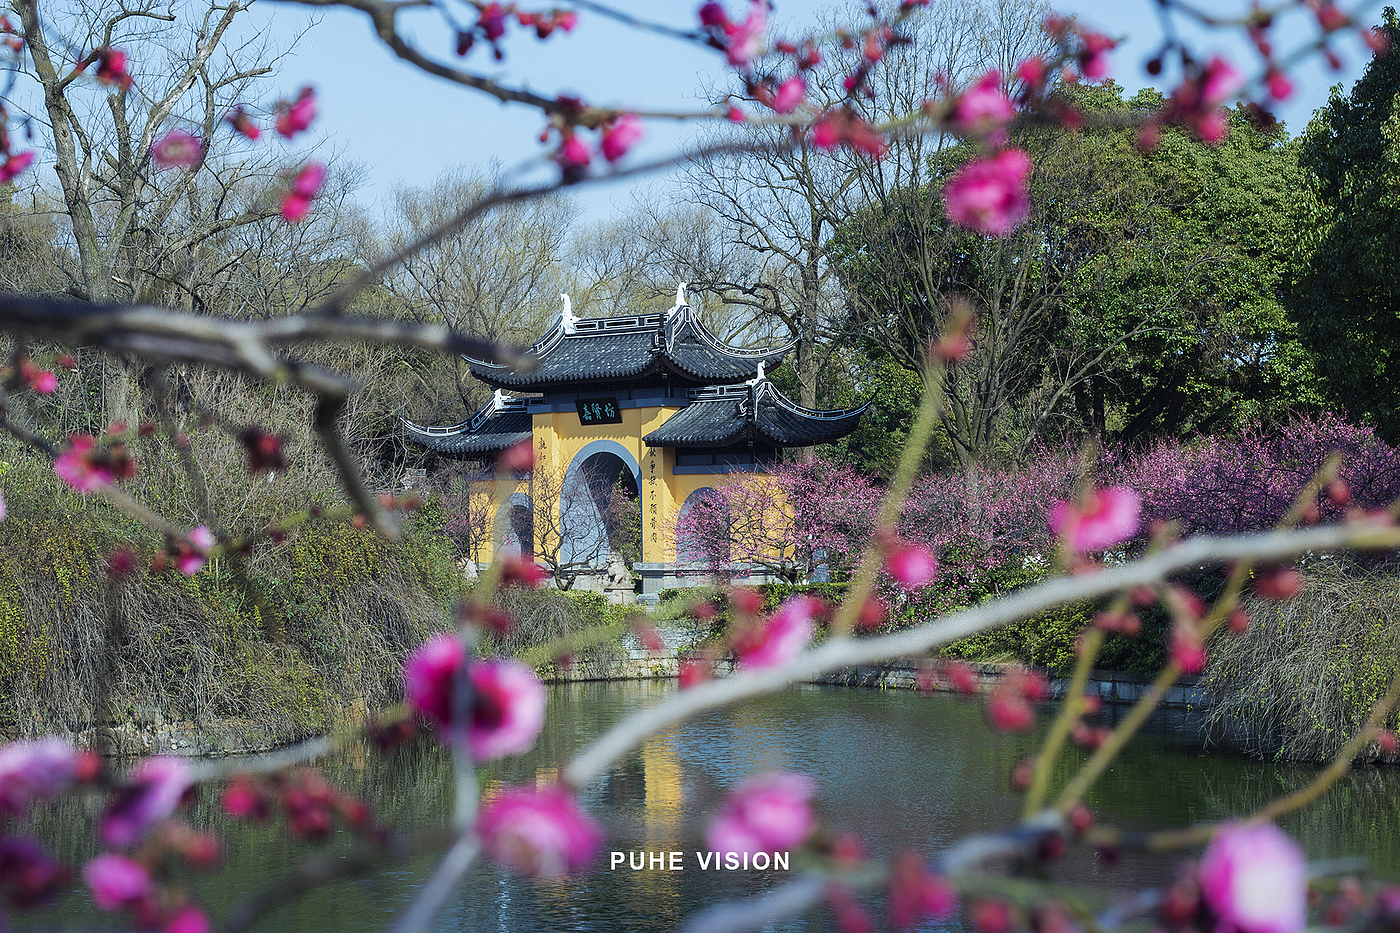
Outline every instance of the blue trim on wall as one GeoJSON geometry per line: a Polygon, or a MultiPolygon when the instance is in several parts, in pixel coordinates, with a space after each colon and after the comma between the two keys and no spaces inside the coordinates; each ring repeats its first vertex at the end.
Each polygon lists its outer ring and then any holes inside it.
{"type": "Polygon", "coordinates": [[[639,490],[641,489],[642,474],[640,466],[636,458],[630,450],[617,441],[609,439],[598,439],[590,442],[581,449],[570,462],[566,472],[566,476],[572,475],[580,465],[590,457],[599,453],[612,453],[621,459],[631,472],[639,490]]]}

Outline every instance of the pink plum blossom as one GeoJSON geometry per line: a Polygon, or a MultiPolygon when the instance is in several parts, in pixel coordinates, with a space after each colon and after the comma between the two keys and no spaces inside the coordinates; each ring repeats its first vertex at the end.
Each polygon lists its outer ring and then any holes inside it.
{"type": "Polygon", "coordinates": [[[67,742],[53,736],[39,739],[15,742],[0,748],[0,817],[24,815],[35,801],[53,799],[73,784],[80,756],[67,742]]]}
{"type": "Polygon", "coordinates": [[[944,920],[952,914],[958,903],[957,893],[944,876],[929,872],[922,858],[913,852],[905,852],[895,862],[890,874],[889,916],[891,925],[898,930],[910,929],[926,918],[944,920]]]}
{"type": "Polygon", "coordinates": [[[900,543],[890,547],[886,557],[886,568],[892,578],[905,590],[912,591],[919,589],[928,584],[937,573],[938,562],[928,547],[917,543],[900,543]]]}
{"type": "Polygon", "coordinates": [[[581,169],[589,165],[591,158],[587,145],[574,134],[570,134],[563,142],[556,157],[561,166],[568,170],[574,170],[581,169]]]}
{"type": "Polygon", "coordinates": [[[306,164],[293,179],[288,191],[283,197],[281,212],[285,220],[291,223],[297,223],[304,219],[309,213],[312,200],[317,196],[324,179],[326,170],[322,164],[313,161],[306,164]]]}
{"type": "Polygon", "coordinates": [[[167,921],[163,928],[163,933],[208,933],[211,928],[207,917],[201,910],[192,906],[187,906],[182,908],[167,921]]]}
{"type": "Polygon", "coordinates": [[[742,25],[727,21],[723,27],[728,39],[726,54],[728,62],[735,67],[744,67],[763,52],[767,23],[767,0],[751,0],[748,16],[742,25]]]}
{"type": "Polygon", "coordinates": [[[127,69],[127,55],[120,49],[104,48],[98,52],[96,78],[100,83],[108,85],[116,85],[127,88],[131,86],[133,79],[127,69]]]}
{"type": "Polygon", "coordinates": [[[1203,855],[1199,868],[1199,878],[1204,899],[1220,921],[1216,929],[1222,933],[1299,933],[1307,926],[1307,868],[1304,854],[1296,842],[1269,822],[1254,825],[1228,824],[1219,830],[1203,855]]]}
{"type": "Polygon", "coordinates": [[[486,761],[507,755],[522,754],[533,746],[544,722],[546,699],[545,689],[532,670],[520,662],[498,659],[475,663],[469,668],[472,687],[472,709],[468,740],[472,756],[476,761],[486,761]]]}
{"type": "Polygon", "coordinates": [[[1091,489],[1081,502],[1056,501],[1052,503],[1048,516],[1049,525],[1054,534],[1063,538],[1070,549],[1078,553],[1102,551],[1128,540],[1139,529],[1142,501],[1137,491],[1127,487],[1117,486],[1103,489],[1091,489]]]}
{"type": "Polygon", "coordinates": [[[86,435],[74,434],[70,436],[70,447],[54,461],[55,474],[71,487],[81,492],[91,492],[112,482],[115,476],[110,465],[97,459],[95,455],[95,438],[86,435]]]}
{"type": "Polygon", "coordinates": [[[28,168],[33,161],[35,155],[31,150],[9,156],[0,167],[0,184],[8,183],[28,168]]]}
{"type": "Polygon", "coordinates": [[[1190,675],[1199,674],[1205,667],[1208,657],[1206,649],[1198,632],[1191,626],[1184,624],[1178,624],[1173,627],[1169,644],[1169,658],[1180,667],[1183,673],[1190,675]]]}
{"type": "Polygon", "coordinates": [[[124,856],[111,853],[106,853],[96,857],[86,865],[83,872],[95,904],[103,910],[111,911],[132,905],[142,900],[151,891],[152,883],[148,870],[141,864],[124,856]]]}
{"type": "Polygon", "coordinates": [[[454,677],[466,660],[465,649],[460,640],[453,635],[439,634],[429,639],[407,658],[404,669],[405,695],[411,708],[440,727],[446,726],[452,719],[452,686],[454,677]]]}
{"type": "Polygon", "coordinates": [[[151,146],[151,158],[161,168],[174,168],[187,169],[195,167],[202,161],[203,155],[201,141],[190,133],[179,129],[172,129],[151,146]]]}
{"type": "Polygon", "coordinates": [[[250,141],[257,141],[261,135],[261,128],[248,117],[244,105],[239,104],[223,118],[235,131],[250,141]]]}
{"type": "Polygon", "coordinates": [[[51,900],[68,886],[71,876],[67,868],[53,859],[43,846],[28,837],[0,836],[0,884],[5,890],[6,898],[11,905],[22,908],[40,905],[51,900]]]}
{"type": "Polygon", "coordinates": [[[276,129],[279,134],[289,139],[308,129],[317,114],[317,108],[314,89],[310,87],[302,87],[295,102],[281,104],[276,122],[276,129]]]}
{"type": "Polygon", "coordinates": [[[189,542],[201,550],[206,552],[214,547],[216,543],[216,539],[212,533],[206,526],[200,525],[191,530],[188,535],[189,542]]]}
{"type": "Polygon", "coordinates": [[[1022,61],[1018,64],[1016,73],[1018,78],[1030,88],[1039,88],[1046,78],[1047,68],[1043,59],[1037,56],[1032,56],[1022,61]]]}
{"type": "Polygon", "coordinates": [[[1083,50],[1080,56],[1080,65],[1083,75],[1091,81],[1100,81],[1107,77],[1109,70],[1108,54],[1116,45],[1115,41],[1105,35],[1095,32],[1084,32],[1082,36],[1083,50]]]}
{"type": "Polygon", "coordinates": [[[995,135],[993,141],[999,143],[1004,142],[1006,134],[1004,128],[1014,115],[1014,108],[1011,101],[1000,89],[1001,73],[993,68],[986,73],[978,83],[965,91],[958,97],[951,116],[953,125],[957,131],[964,133],[982,133],[995,135]]]}
{"type": "Polygon", "coordinates": [[[812,127],[811,142],[820,149],[831,149],[842,143],[875,159],[883,157],[887,148],[884,138],[864,120],[845,107],[825,113],[812,127]]]}
{"type": "Polygon", "coordinates": [[[986,702],[986,713],[993,727],[1000,731],[1021,732],[1029,730],[1035,723],[1035,713],[1028,699],[1018,691],[1003,685],[988,694],[986,702]]]}
{"type": "Polygon", "coordinates": [[[771,772],[749,777],[731,792],[720,811],[708,827],[706,838],[709,850],[727,853],[747,853],[787,851],[800,845],[812,833],[815,823],[810,801],[816,792],[816,781],[808,775],[782,772],[771,772]]]}
{"type": "Polygon", "coordinates": [[[35,391],[41,394],[53,394],[57,388],[57,380],[56,376],[52,371],[44,370],[40,370],[35,372],[30,380],[30,384],[35,391]]]}
{"type": "Polygon", "coordinates": [[[799,76],[793,76],[784,81],[779,87],[773,99],[772,108],[779,113],[787,114],[792,112],[801,105],[806,96],[807,88],[805,80],[799,76]]]}
{"type": "Polygon", "coordinates": [[[946,214],[954,224],[982,234],[999,237],[1008,235],[1028,216],[1030,208],[1028,181],[1033,165],[1028,155],[1019,149],[1008,149],[993,157],[976,160],[961,167],[948,182],[944,190],[946,214]]]}
{"type": "MultiPolygon", "coordinates": [[[[467,729],[467,741],[473,758],[478,761],[488,761],[505,755],[520,754],[531,748],[543,724],[546,696],[543,686],[527,666],[515,661],[496,659],[473,663],[468,670],[472,691],[471,717],[467,729]]],[[[411,707],[444,730],[452,723],[453,684],[466,659],[465,647],[455,636],[443,634],[431,638],[410,656],[405,666],[406,696],[411,707]]]]}
{"type": "Polygon", "coordinates": [[[823,607],[820,601],[809,596],[798,595],[789,598],[766,620],[761,620],[736,637],[733,644],[740,666],[750,669],[759,669],[780,666],[799,654],[811,639],[814,629],[814,620],[821,612],[823,607]]]}
{"type": "Polygon", "coordinates": [[[1239,90],[1243,82],[1241,74],[1224,58],[1216,56],[1194,76],[1186,78],[1173,93],[1165,118],[1191,126],[1204,141],[1213,143],[1223,140],[1229,122],[1220,107],[1239,90]]]}
{"type": "Polygon", "coordinates": [[[615,162],[622,158],[643,135],[643,128],[640,120],[634,113],[622,115],[603,127],[600,150],[608,162],[615,162]]]}
{"type": "Polygon", "coordinates": [[[193,783],[189,767],[183,759],[165,756],[146,759],[137,765],[126,784],[113,798],[102,818],[100,836],[105,845],[128,848],[140,841],[150,827],[173,813],[193,783]]]}
{"type": "Polygon", "coordinates": [[[506,790],[483,805],[478,820],[478,830],[487,853],[521,872],[540,877],[553,877],[585,868],[603,837],[602,828],[579,808],[567,792],[555,785],[542,788],[513,788],[506,790]]]}

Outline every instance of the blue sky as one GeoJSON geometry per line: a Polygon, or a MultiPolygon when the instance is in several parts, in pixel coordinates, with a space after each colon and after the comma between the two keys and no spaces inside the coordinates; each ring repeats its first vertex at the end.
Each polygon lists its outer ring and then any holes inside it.
{"type": "MultiPolygon", "coordinates": [[[[538,113],[523,107],[502,105],[483,95],[424,74],[393,56],[373,35],[367,17],[355,11],[314,9],[293,3],[256,3],[255,25],[284,43],[314,20],[278,73],[262,85],[266,105],[308,84],[316,87],[321,113],[315,129],[325,143],[367,168],[368,184],[359,197],[371,209],[386,203],[395,185],[425,186],[451,165],[484,166],[495,160],[508,167],[536,163],[536,177],[552,177],[553,167],[538,165],[545,148],[537,141],[544,124],[538,113]]],[[[670,110],[698,107],[697,88],[724,81],[722,56],[697,47],[632,30],[584,11],[573,34],[559,32],[544,42],[513,28],[504,64],[494,65],[486,48],[477,48],[466,61],[470,66],[549,95],[570,93],[596,104],[670,110]]],[[[1154,0],[1067,0],[1053,5],[1060,12],[1078,15],[1084,23],[1129,40],[1114,56],[1113,77],[1132,91],[1149,83],[1141,66],[1160,40],[1154,0]]],[[[1326,102],[1329,84],[1355,81],[1369,52],[1349,36],[1337,43],[1347,67],[1332,74],[1317,60],[1295,73],[1297,92],[1280,114],[1296,134],[1313,110],[1326,102]]],[[[700,0],[614,0],[614,6],[685,29],[694,25],[700,0]]],[[[839,0],[775,0],[775,32],[802,36],[822,11],[839,5],[839,0]]],[[[578,196],[590,219],[603,219],[629,204],[638,183],[628,181],[582,189],[578,196]]],[[[400,17],[423,51],[451,57],[452,36],[430,10],[400,17]]],[[[657,158],[675,152],[691,129],[676,124],[652,123],[634,158],[657,158]]],[[[1255,62],[1241,36],[1218,33],[1192,39],[1200,53],[1222,52],[1240,64],[1255,62]]],[[[1309,14],[1301,9],[1279,20],[1277,46],[1287,50],[1315,34],[1309,14]]],[[[1216,11],[1247,8],[1240,0],[1204,0],[1200,5],[1216,11]]],[[[522,0],[526,9],[550,9],[552,0],[522,0]]],[[[748,0],[725,0],[732,14],[740,16],[748,0]]],[[[1380,3],[1368,3],[1369,17],[1378,19],[1380,3]]]]}
{"type": "MultiPolygon", "coordinates": [[[[479,94],[424,75],[395,58],[374,39],[366,17],[351,10],[315,11],[318,22],[297,47],[277,83],[288,97],[302,84],[315,84],[321,103],[320,131],[369,169],[370,186],[361,196],[370,205],[382,200],[395,184],[425,185],[453,164],[483,165],[494,159],[512,167],[540,157],[541,117],[526,108],[503,106],[479,94]]],[[[573,92],[589,102],[672,109],[696,105],[696,88],[719,77],[724,63],[718,55],[652,35],[640,34],[585,12],[576,31],[540,42],[531,35],[513,36],[504,65],[491,66],[487,49],[475,49],[467,63],[550,94],[573,92]]],[[[1055,6],[1112,35],[1130,37],[1114,56],[1113,77],[1132,91],[1150,82],[1141,67],[1161,38],[1152,0],[1071,0],[1055,6]]],[[[1296,95],[1279,113],[1294,133],[1301,131],[1311,111],[1326,102],[1329,85],[1342,81],[1348,87],[1361,72],[1367,52],[1348,36],[1336,44],[1347,66],[1337,74],[1315,60],[1295,73],[1296,95]]],[[[684,28],[694,24],[698,2],[623,2],[619,6],[684,28]]],[[[820,0],[777,0],[774,20],[780,31],[797,33],[831,2],[820,0]]],[[[590,218],[601,219],[628,203],[635,183],[615,183],[594,189],[582,198],[590,218]]],[[[1201,52],[1223,52],[1241,64],[1255,62],[1240,36],[1217,33],[1200,37],[1196,46],[1201,52]]],[[[1277,29],[1280,49],[1289,49],[1313,35],[1310,13],[1299,10],[1280,20],[1277,29]]],[[[653,123],[638,156],[660,156],[676,149],[684,129],[653,123]]],[[[448,51],[446,35],[434,17],[406,21],[425,49],[448,51]]],[[[272,5],[269,28],[288,34],[309,18],[308,9],[291,4],[272,5]]],[[[1221,12],[1233,4],[1217,2],[1204,5],[1221,12]]],[[[729,0],[728,6],[736,15],[746,3],[729,0]]],[[[1378,18],[1379,3],[1368,7],[1372,19],[1378,18]]],[[[523,5],[548,9],[548,2],[523,5]]]]}

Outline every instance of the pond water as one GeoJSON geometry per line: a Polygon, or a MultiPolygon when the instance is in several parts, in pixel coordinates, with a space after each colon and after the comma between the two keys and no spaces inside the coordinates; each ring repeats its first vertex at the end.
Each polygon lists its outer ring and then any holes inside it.
{"type": "MultiPolygon", "coordinates": [[[[651,739],[582,795],[586,807],[608,827],[607,851],[685,852],[682,871],[610,869],[606,850],[591,872],[566,882],[528,882],[488,864],[476,866],[438,922],[439,931],[644,931],[672,929],[687,914],[730,898],[758,893],[791,877],[787,871],[701,871],[696,861],[707,819],[729,788],[750,774],[772,769],[807,771],[819,781],[818,808],[827,829],[857,832],[877,856],[910,847],[932,857],[964,835],[1014,822],[1020,799],[1008,789],[1007,776],[1016,761],[1034,749],[1035,737],[999,735],[986,728],[978,700],[900,691],[805,686],[702,717],[651,739]]],[[[1087,801],[1100,820],[1133,829],[1177,826],[1243,812],[1305,783],[1316,769],[1214,753],[1167,735],[1144,735],[1100,782],[1087,801]]],[[[1400,880],[1400,771],[1369,768],[1354,771],[1307,812],[1286,818],[1281,825],[1303,842],[1312,858],[1364,855],[1379,876],[1400,880]]],[[[323,768],[337,785],[365,796],[389,826],[444,826],[451,817],[451,768],[437,748],[424,741],[387,756],[360,747],[326,761],[323,768]]],[[[674,681],[567,684],[551,687],[547,728],[534,752],[483,771],[485,789],[550,779],[556,766],[630,711],[671,693],[674,681]]],[[[387,929],[434,864],[425,856],[385,866],[366,878],[329,884],[264,916],[255,930],[313,933],[387,929]]],[[[225,835],[223,868],[194,880],[199,896],[219,917],[234,903],[278,879],[310,855],[349,846],[346,833],[320,848],[289,842],[276,823],[256,828],[223,818],[212,793],[198,803],[192,819],[225,835]]],[[[1072,851],[1053,868],[1056,878],[1111,890],[1126,890],[1169,871],[1173,860],[1131,856],[1108,868],[1091,853],[1072,851]]],[[[92,814],[74,805],[36,818],[34,830],[72,864],[92,855],[92,814]]],[[[17,929],[114,928],[116,918],[93,911],[81,891],[46,910],[11,917],[17,929]]],[[[770,929],[833,930],[823,909],[770,929]]],[[[1067,755],[1060,781],[1080,758],[1067,755]]]]}

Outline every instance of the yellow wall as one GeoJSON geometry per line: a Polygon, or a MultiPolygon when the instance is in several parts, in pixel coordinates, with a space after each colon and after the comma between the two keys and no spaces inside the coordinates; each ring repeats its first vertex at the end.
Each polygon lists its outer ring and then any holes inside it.
{"type": "MultiPolygon", "coordinates": [[[[641,469],[639,485],[642,514],[642,561],[659,563],[675,561],[674,524],[680,508],[690,494],[699,488],[715,486],[721,477],[715,474],[674,474],[676,450],[647,447],[641,439],[681,409],[677,406],[621,409],[621,424],[583,426],[574,410],[534,413],[532,427],[537,469],[541,475],[563,476],[578,454],[590,444],[601,440],[612,441],[629,452],[641,469]]],[[[529,479],[476,484],[472,500],[474,510],[488,502],[493,523],[501,507],[514,493],[533,494],[529,479]]],[[[495,543],[481,547],[475,557],[480,564],[490,563],[495,557],[495,543]]],[[[549,504],[557,510],[558,502],[549,504]]]]}

